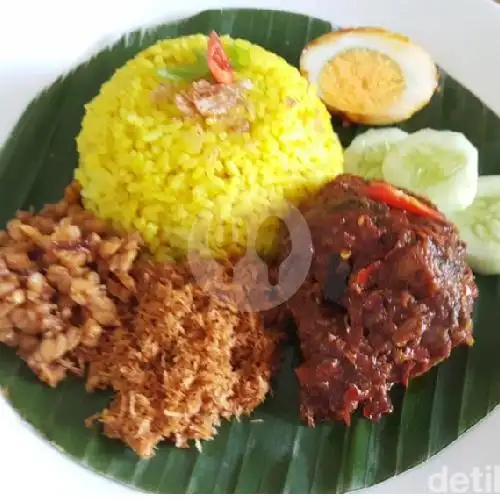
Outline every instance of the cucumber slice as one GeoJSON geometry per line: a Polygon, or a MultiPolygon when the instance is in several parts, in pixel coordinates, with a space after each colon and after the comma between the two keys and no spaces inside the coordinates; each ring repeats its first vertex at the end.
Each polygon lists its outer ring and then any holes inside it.
{"type": "Polygon", "coordinates": [[[427,198],[439,207],[441,211],[447,214],[467,208],[473,201],[477,191],[478,173],[478,154],[477,150],[462,133],[429,129],[422,129],[397,144],[390,150],[385,159],[382,167],[384,178],[387,182],[414,192],[427,198]]]}
{"type": "Polygon", "coordinates": [[[407,137],[407,133],[398,128],[391,127],[387,128],[371,129],[357,136],[351,143],[344,153],[344,171],[347,173],[361,176],[367,179],[383,179],[382,166],[384,160],[388,152],[394,145],[407,137]]]}
{"type": "Polygon", "coordinates": [[[487,275],[500,273],[500,175],[495,175],[479,176],[477,195],[473,203],[465,210],[451,214],[450,219],[455,223],[459,230],[461,238],[467,243],[467,253],[470,266],[476,272],[487,275]]]}

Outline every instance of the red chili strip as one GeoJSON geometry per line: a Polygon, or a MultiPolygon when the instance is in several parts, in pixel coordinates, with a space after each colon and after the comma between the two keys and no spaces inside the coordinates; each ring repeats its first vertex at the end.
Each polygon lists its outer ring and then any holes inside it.
{"type": "Polygon", "coordinates": [[[412,213],[440,221],[445,221],[445,216],[424,203],[389,184],[379,181],[374,181],[367,185],[366,196],[376,201],[384,203],[394,208],[405,210],[412,213]]]}
{"type": "Polygon", "coordinates": [[[352,284],[356,285],[362,288],[366,287],[370,279],[380,266],[382,262],[376,261],[361,269],[353,276],[352,280],[352,284]]]}
{"type": "Polygon", "coordinates": [[[229,59],[224,49],[220,39],[217,33],[213,32],[210,35],[208,43],[208,53],[207,58],[208,66],[216,82],[220,84],[228,84],[233,83],[234,79],[233,70],[229,59]]]}

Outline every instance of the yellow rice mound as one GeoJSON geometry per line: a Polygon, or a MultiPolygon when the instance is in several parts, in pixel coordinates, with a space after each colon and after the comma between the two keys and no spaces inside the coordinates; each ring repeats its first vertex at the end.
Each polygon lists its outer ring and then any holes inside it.
{"type": "Polygon", "coordinates": [[[138,230],[153,253],[160,257],[182,257],[195,246],[207,245],[217,257],[244,253],[250,233],[253,240],[258,227],[257,250],[264,253],[273,251],[278,219],[267,218],[269,214],[283,214],[286,210],[285,200],[296,203],[342,171],[342,148],[332,128],[328,111],[304,78],[282,58],[246,41],[222,37],[225,47],[242,51],[249,56],[246,64],[235,72],[236,80],[249,79],[254,86],[245,92],[246,106],[242,115],[250,126],[246,132],[229,127],[224,121],[184,115],[170,96],[172,90],[182,90],[189,82],[172,82],[159,75],[158,70],[196,62],[196,51],[206,51],[207,37],[201,34],[159,42],[140,53],[117,71],[88,105],[77,142],[80,160],[75,178],[81,183],[84,206],[125,231],[138,230]]]}

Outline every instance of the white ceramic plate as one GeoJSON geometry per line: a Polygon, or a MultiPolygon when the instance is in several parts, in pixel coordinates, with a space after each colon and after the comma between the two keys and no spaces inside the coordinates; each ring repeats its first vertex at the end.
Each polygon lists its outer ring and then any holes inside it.
{"type": "MultiPolygon", "coordinates": [[[[175,19],[211,7],[242,7],[286,9],[326,19],[340,25],[378,25],[404,33],[425,46],[443,68],[482,99],[492,109],[500,114],[500,6],[490,0],[285,0],[184,0],[176,2],[172,0],[89,0],[82,2],[47,0],[43,2],[1,0],[0,5],[0,144],[4,141],[14,122],[32,97],[59,74],[130,29],[175,19]]],[[[96,475],[71,461],[35,434],[0,397],[0,497],[9,498],[15,493],[25,492],[30,496],[67,495],[71,492],[80,496],[137,495],[141,494],[96,475]]],[[[482,492],[500,490],[500,411],[497,410],[455,443],[419,467],[364,492],[390,493],[429,492],[439,490],[451,492],[482,492]]]]}

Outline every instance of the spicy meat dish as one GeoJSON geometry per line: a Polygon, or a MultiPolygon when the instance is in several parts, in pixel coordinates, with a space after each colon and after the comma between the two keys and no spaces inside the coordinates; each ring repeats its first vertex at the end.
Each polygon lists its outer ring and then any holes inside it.
{"type": "MultiPolygon", "coordinates": [[[[393,410],[388,391],[394,383],[407,384],[410,379],[421,374],[448,357],[455,345],[473,345],[471,314],[478,292],[472,273],[465,260],[466,251],[454,225],[423,200],[408,197],[417,213],[392,207],[380,201],[382,197],[371,185],[357,176],[343,175],[324,187],[316,197],[301,208],[311,230],[314,254],[308,280],[287,304],[296,323],[304,361],[296,371],[301,390],[301,416],[311,425],[323,419],[342,419],[349,423],[351,415],[359,406],[363,407],[363,415],[374,422],[393,410]]],[[[289,250],[289,242],[285,242],[282,250],[285,255],[289,250]]]]}

